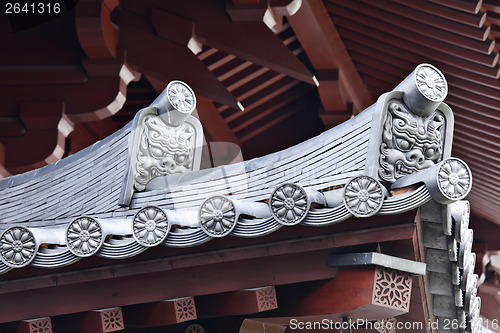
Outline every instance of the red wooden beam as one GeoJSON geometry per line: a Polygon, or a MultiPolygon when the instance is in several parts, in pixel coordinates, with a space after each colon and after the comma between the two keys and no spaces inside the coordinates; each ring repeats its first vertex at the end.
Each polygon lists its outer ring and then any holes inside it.
{"type": "Polygon", "coordinates": [[[75,81],[70,77],[75,70],[74,66],[67,67],[68,71],[62,70],[55,72],[56,80],[50,77],[51,66],[34,72],[45,75],[48,79],[31,80],[32,76],[23,76],[29,71],[30,67],[25,68],[11,76],[18,76],[20,85],[7,85],[2,87],[2,94],[9,97],[5,100],[5,107],[2,112],[4,116],[8,112],[14,114],[20,103],[30,100],[65,102],[66,108],[66,113],[72,122],[99,120],[109,116],[119,111],[125,101],[126,91],[127,86],[130,81],[138,79],[137,73],[133,72],[127,64],[123,54],[112,60],[102,60],[84,61],[83,66],[88,74],[82,84],[77,84],[80,78],[75,81]],[[70,76],[69,82],[64,82],[63,78],[66,74],[70,76]],[[55,85],[48,85],[44,82],[53,83],[55,85]],[[30,85],[30,90],[23,84],[30,85]],[[89,100],[88,96],[93,96],[89,100]]]}
{"type": "Polygon", "coordinates": [[[0,85],[22,86],[29,85],[70,85],[83,84],[89,79],[85,72],[83,66],[74,64],[76,65],[36,65],[14,66],[4,66],[0,67],[0,85]]]}
{"type": "MultiPolygon", "coordinates": [[[[127,52],[128,60],[132,67],[144,74],[160,80],[166,82],[176,79],[184,81],[192,87],[194,91],[206,97],[235,108],[239,108],[237,100],[213,75],[198,59],[188,48],[171,41],[157,37],[151,33],[135,28],[123,22],[120,26],[121,31],[120,36],[120,44],[127,52]]],[[[125,20],[126,14],[123,12],[121,20],[125,20]]]]}
{"type": "Polygon", "coordinates": [[[124,313],[127,326],[138,328],[141,327],[145,327],[164,326],[192,320],[197,319],[197,310],[194,298],[192,297],[183,297],[185,298],[180,298],[152,303],[135,305],[124,308],[124,313]]]}
{"type": "Polygon", "coordinates": [[[318,72],[318,80],[323,76],[319,86],[320,97],[326,111],[345,111],[347,101],[351,101],[354,106],[354,113],[357,114],[371,103],[371,98],[347,52],[339,35],[322,1],[318,0],[308,0],[303,2],[299,11],[288,19],[291,25],[314,67],[318,72]],[[338,70],[338,76],[326,75],[326,73],[334,73],[334,70],[338,70]],[[341,88],[339,93],[338,84],[341,88]]]}
{"type": "MultiPolygon", "coordinates": [[[[378,9],[374,7],[365,7],[367,6],[359,3],[359,8],[350,6],[351,12],[346,18],[355,18],[356,13],[361,12],[367,14],[367,16],[376,17],[386,22],[392,22],[394,26],[404,27],[408,30],[418,32],[425,36],[468,49],[484,53],[490,53],[493,51],[495,44],[494,40],[476,40],[456,34],[452,32],[440,29],[436,30],[437,28],[424,25],[417,21],[413,20],[405,19],[384,10],[378,9]]],[[[327,3],[327,7],[331,13],[335,15],[338,3],[333,3],[327,3]]],[[[344,2],[343,5],[347,5],[344,2]]]]}
{"type": "Polygon", "coordinates": [[[467,0],[428,0],[430,1],[440,5],[459,10],[470,13],[477,14],[481,8],[483,1],[481,0],[475,0],[471,1],[467,0]]]}
{"type": "Polygon", "coordinates": [[[12,172],[16,173],[38,168],[56,161],[62,158],[65,151],[66,139],[73,129],[73,123],[64,115],[65,111],[65,107],[64,103],[21,103],[20,116],[26,130],[26,134],[18,137],[2,137],[2,143],[7,147],[5,156],[7,163],[6,167],[12,172]],[[37,150],[31,149],[33,142],[37,142],[37,150]],[[30,153],[26,153],[26,149],[30,149],[30,153]]]}
{"type": "MultiPolygon", "coordinates": [[[[444,43],[436,39],[425,36],[413,30],[407,29],[403,27],[396,34],[393,23],[388,23],[387,19],[396,20],[401,19],[397,15],[388,13],[379,13],[387,18],[382,19],[377,16],[373,17],[367,9],[363,14],[355,14],[349,9],[339,6],[331,6],[332,10],[338,15],[335,19],[336,24],[362,35],[371,37],[375,36],[387,43],[408,50],[411,44],[414,52],[444,61],[441,54],[466,60],[491,67],[498,61],[498,53],[483,53],[444,43]],[[420,50],[416,51],[414,45],[419,45],[420,50]],[[360,22],[359,19],[363,19],[358,27],[360,22]]],[[[364,8],[362,4],[360,8],[364,8]]]]}
{"type": "Polygon", "coordinates": [[[195,33],[195,26],[194,22],[166,12],[159,11],[154,8],[153,7],[151,20],[156,29],[158,36],[171,40],[187,47],[195,54],[197,54],[202,51],[202,46],[195,33]]]}
{"type": "MultiPolygon", "coordinates": [[[[309,83],[314,84],[314,76],[303,63],[298,60],[273,32],[268,29],[263,22],[231,22],[226,13],[213,3],[206,1],[194,0],[179,2],[166,2],[156,3],[158,9],[152,9],[157,12],[158,24],[165,22],[163,13],[167,12],[188,18],[194,22],[196,27],[196,34],[203,45],[209,46],[279,72],[309,83]]],[[[126,2],[123,7],[138,11],[145,11],[144,5],[126,2]]]]}
{"type": "Polygon", "coordinates": [[[121,307],[113,307],[111,308],[101,309],[62,316],[53,317],[52,324],[55,332],[68,333],[86,333],[90,332],[95,333],[106,333],[124,330],[125,325],[121,307]]]}
{"type": "Polygon", "coordinates": [[[118,30],[111,20],[111,13],[119,4],[119,0],[84,0],[79,2],[76,8],[76,28],[80,44],[88,57],[91,59],[110,59],[116,57],[116,50],[118,42],[118,30]]]}
{"type": "Polygon", "coordinates": [[[200,296],[196,297],[197,310],[199,318],[221,317],[230,316],[251,314],[276,309],[278,305],[275,288],[274,286],[266,286],[257,288],[245,289],[227,293],[200,296]]]}
{"type": "Polygon", "coordinates": [[[1,142],[0,144],[0,178],[3,178],[8,177],[12,174],[5,168],[5,147],[1,142]]]}
{"type": "MultiPolygon", "coordinates": [[[[372,34],[365,36],[343,27],[339,26],[339,30],[344,38],[344,43],[349,50],[355,50],[358,52],[369,52],[366,50],[377,50],[377,52],[369,53],[372,57],[378,59],[383,62],[391,63],[391,58],[399,58],[408,60],[415,63],[419,63],[426,59],[431,59],[433,63],[446,73],[452,72],[459,76],[465,76],[468,72],[491,78],[498,78],[500,74],[500,69],[498,64],[492,67],[475,63],[435,50],[431,50],[426,47],[422,47],[419,49],[426,49],[431,53],[426,53],[421,50],[415,50],[414,44],[409,43],[403,39],[395,37],[389,37],[386,43],[386,34],[372,34]],[[394,44],[396,40],[400,41],[402,44],[394,44]],[[389,57],[384,56],[389,53],[389,57]]],[[[338,19],[339,25],[346,19],[338,19]]],[[[371,18],[366,18],[367,22],[371,18]]]]}
{"type": "Polygon", "coordinates": [[[389,318],[409,312],[412,278],[406,273],[375,266],[367,266],[365,267],[343,267],[339,269],[335,278],[327,280],[293,285],[281,286],[276,290],[280,301],[279,314],[283,316],[295,316],[299,317],[316,316],[327,314],[338,314],[337,318],[347,317],[353,319],[371,320],[389,318]],[[391,291],[392,286],[401,292],[400,298],[390,299],[386,297],[391,291]]]}
{"type": "Polygon", "coordinates": [[[400,239],[412,239],[414,232],[414,225],[403,225],[353,232],[348,232],[302,238],[228,249],[209,251],[146,261],[101,267],[73,272],[54,274],[24,279],[0,281],[0,308],[8,307],[10,311],[0,312],[0,322],[5,322],[18,320],[86,311],[97,308],[104,308],[152,302],[181,297],[203,295],[271,285],[276,285],[331,278],[335,276],[336,270],[325,265],[327,259],[333,248],[400,239]]]}
{"type": "Polygon", "coordinates": [[[443,19],[436,15],[423,12],[418,12],[416,16],[414,9],[389,1],[382,1],[372,2],[368,0],[361,0],[370,5],[370,8],[379,8],[384,11],[398,15],[402,20],[414,20],[417,16],[419,24],[430,26],[457,34],[466,37],[482,41],[486,40],[490,32],[491,28],[484,25],[480,27],[474,27],[466,25],[453,21],[443,19]]]}
{"type": "Polygon", "coordinates": [[[468,13],[463,12],[452,9],[439,5],[427,2],[416,2],[409,0],[395,0],[395,1],[408,7],[416,9],[431,14],[448,19],[448,20],[465,24],[475,27],[479,27],[483,26],[486,20],[486,12],[468,13]]]}
{"type": "Polygon", "coordinates": [[[26,320],[21,321],[17,324],[17,328],[10,332],[21,333],[33,333],[37,332],[48,333],[53,333],[51,319],[50,317],[46,317],[42,318],[26,320]]]}
{"type": "Polygon", "coordinates": [[[240,141],[234,134],[213,104],[212,101],[204,97],[197,95],[197,112],[200,120],[204,128],[204,132],[209,132],[211,139],[216,142],[230,142],[240,146],[240,141]]]}
{"type": "Polygon", "coordinates": [[[252,22],[250,21],[258,22],[264,20],[264,15],[268,9],[268,4],[269,0],[242,1],[238,1],[226,0],[226,11],[231,18],[231,22],[252,22]]]}

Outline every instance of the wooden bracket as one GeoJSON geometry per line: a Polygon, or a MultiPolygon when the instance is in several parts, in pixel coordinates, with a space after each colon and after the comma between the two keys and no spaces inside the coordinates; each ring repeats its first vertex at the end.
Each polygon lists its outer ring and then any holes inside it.
{"type": "Polygon", "coordinates": [[[197,313],[194,297],[183,297],[185,298],[180,298],[151,303],[135,305],[124,308],[125,316],[127,319],[127,324],[136,327],[140,327],[163,326],[193,320],[197,318],[197,313]]]}

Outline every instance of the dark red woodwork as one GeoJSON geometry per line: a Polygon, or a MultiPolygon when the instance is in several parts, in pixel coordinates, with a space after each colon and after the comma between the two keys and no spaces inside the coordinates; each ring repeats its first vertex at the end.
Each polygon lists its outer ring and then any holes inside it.
{"type": "Polygon", "coordinates": [[[9,280],[0,282],[0,307],[7,307],[12,311],[0,312],[0,322],[4,322],[87,311],[96,308],[104,308],[154,302],[182,297],[204,295],[265,286],[287,284],[335,277],[336,269],[326,266],[327,259],[332,250],[363,244],[413,238],[415,228],[411,225],[378,228],[367,231],[358,231],[325,235],[225,249],[115,265],[57,274],[42,275],[31,278],[9,280]]]}
{"type": "Polygon", "coordinates": [[[344,316],[354,319],[370,320],[387,318],[407,313],[409,309],[387,306],[377,302],[374,298],[378,267],[374,266],[367,267],[347,267],[339,269],[335,278],[328,280],[305,283],[301,285],[280,286],[277,291],[280,302],[279,312],[281,316],[294,317],[320,316],[324,314],[332,314],[333,318],[340,318],[344,316]]]}
{"type": "Polygon", "coordinates": [[[158,302],[130,306],[124,309],[124,315],[126,319],[126,323],[128,327],[140,327],[163,326],[169,325],[192,320],[197,319],[197,311],[195,301],[193,297],[185,297],[170,300],[166,300],[158,302]]]}
{"type": "Polygon", "coordinates": [[[347,99],[354,104],[354,114],[358,113],[370,104],[371,98],[343,45],[342,41],[334,26],[322,1],[317,0],[304,1],[299,11],[288,19],[290,23],[313,65],[318,72],[318,80],[320,80],[319,93],[324,108],[328,111],[340,111],[346,109],[347,99]],[[334,76],[330,74],[334,69],[338,71],[338,75],[334,76]]]}
{"type": "Polygon", "coordinates": [[[119,0],[108,0],[104,1],[96,0],[82,0],[77,7],[76,18],[76,24],[79,41],[88,58],[93,59],[111,59],[116,57],[119,31],[117,27],[112,24],[111,17],[111,13],[119,4],[119,0]]]}
{"type": "Polygon", "coordinates": [[[28,320],[24,320],[18,323],[15,329],[11,325],[11,332],[20,333],[53,333],[51,319],[52,318],[46,317],[44,318],[32,319],[28,320]]]}
{"type": "Polygon", "coordinates": [[[120,331],[124,330],[125,326],[124,318],[120,307],[110,307],[110,308],[94,310],[61,316],[52,317],[52,324],[54,332],[67,333],[86,333],[90,332],[95,333],[104,333],[120,331]]]}
{"type": "Polygon", "coordinates": [[[273,286],[245,289],[232,292],[210,295],[205,295],[196,297],[197,310],[199,318],[221,317],[250,314],[266,311],[273,310],[278,307],[278,302],[274,285],[273,286]]]}
{"type": "Polygon", "coordinates": [[[233,22],[257,21],[262,21],[265,13],[268,8],[268,0],[242,1],[238,1],[226,0],[226,11],[230,17],[233,22]]]}

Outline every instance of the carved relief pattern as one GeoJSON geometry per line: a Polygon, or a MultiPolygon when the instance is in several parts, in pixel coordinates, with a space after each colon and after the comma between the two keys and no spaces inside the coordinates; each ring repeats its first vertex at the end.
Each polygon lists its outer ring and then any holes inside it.
{"type": "Polygon", "coordinates": [[[438,72],[434,67],[428,66],[423,65],[418,67],[416,74],[416,83],[419,90],[424,96],[433,101],[442,101],[447,93],[447,85],[445,79],[440,72],[438,72]]]}
{"type": "Polygon", "coordinates": [[[381,207],[383,202],[383,195],[382,188],[379,182],[372,178],[367,176],[360,176],[352,179],[346,184],[344,192],[344,203],[349,212],[358,217],[368,217],[376,214],[381,207]]]}
{"type": "Polygon", "coordinates": [[[105,310],[101,312],[101,319],[103,326],[103,331],[106,332],[110,332],[122,330],[124,329],[124,325],[122,313],[121,308],[115,308],[111,309],[105,310]]]}
{"type": "Polygon", "coordinates": [[[263,311],[275,309],[277,308],[277,302],[275,288],[271,286],[272,287],[267,287],[258,289],[257,291],[257,295],[258,307],[259,311],[263,311]]]}
{"type": "Polygon", "coordinates": [[[179,299],[175,301],[175,307],[177,322],[192,320],[197,318],[197,316],[194,299],[191,297],[187,298],[185,298],[179,299]]]}
{"type": "Polygon", "coordinates": [[[443,162],[438,173],[438,184],[441,191],[447,198],[459,200],[466,196],[469,191],[471,183],[471,176],[467,166],[461,160],[454,158],[450,158],[443,162]]]}
{"type": "Polygon", "coordinates": [[[204,327],[198,324],[191,324],[185,329],[184,333],[205,333],[204,327]]]}
{"type": "Polygon", "coordinates": [[[382,267],[378,267],[376,273],[373,299],[373,303],[383,304],[392,307],[398,308],[405,311],[409,311],[410,300],[411,296],[411,289],[412,279],[408,273],[382,267]]]}
{"type": "Polygon", "coordinates": [[[427,117],[421,117],[413,114],[407,109],[405,105],[398,101],[393,101],[389,104],[382,137],[379,175],[382,180],[392,182],[404,176],[430,167],[441,161],[444,141],[445,117],[440,111],[436,111],[427,117]]]}
{"type": "Polygon", "coordinates": [[[10,267],[22,267],[26,266],[34,259],[36,251],[36,244],[34,236],[29,229],[22,227],[12,227],[5,231],[0,238],[0,253],[3,261],[10,267]]]}
{"type": "Polygon", "coordinates": [[[134,237],[141,245],[150,247],[155,246],[163,242],[167,236],[169,229],[166,213],[162,209],[153,206],[149,206],[138,211],[133,220],[133,233],[134,237]]]}
{"type": "Polygon", "coordinates": [[[396,333],[396,326],[397,320],[394,318],[388,318],[384,319],[380,319],[375,322],[374,327],[378,332],[383,333],[396,333]]]}
{"type": "Polygon", "coordinates": [[[70,223],[67,229],[66,236],[66,240],[69,250],[74,254],[81,257],[87,257],[96,253],[102,244],[103,237],[102,229],[98,221],[89,217],[79,217],[70,223]]]}
{"type": "Polygon", "coordinates": [[[236,213],[232,202],[228,199],[222,196],[214,196],[204,201],[201,206],[199,212],[200,225],[204,232],[213,237],[222,237],[228,235],[234,228],[236,224],[236,213]]]}
{"type": "Polygon", "coordinates": [[[284,184],[274,190],[270,200],[270,205],[272,213],[276,220],[282,224],[287,225],[294,225],[299,223],[306,217],[307,211],[307,196],[305,191],[300,187],[294,184],[284,184]]]}
{"type": "Polygon", "coordinates": [[[193,166],[195,129],[191,124],[187,123],[177,127],[168,126],[159,116],[154,117],[146,117],[144,123],[143,130],[141,135],[137,157],[135,180],[134,187],[140,191],[144,190],[147,183],[155,177],[184,172],[192,170],[193,166]]]}
{"type": "Polygon", "coordinates": [[[52,329],[51,322],[50,318],[42,318],[44,319],[34,320],[29,322],[29,329],[30,333],[52,333],[52,329]]]}

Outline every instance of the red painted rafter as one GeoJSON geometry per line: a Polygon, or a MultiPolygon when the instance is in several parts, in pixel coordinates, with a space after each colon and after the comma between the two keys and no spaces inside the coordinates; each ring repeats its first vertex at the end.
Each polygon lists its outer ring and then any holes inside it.
{"type": "Polygon", "coordinates": [[[293,16],[289,17],[289,21],[311,62],[318,73],[319,79],[322,71],[329,72],[333,70],[338,70],[338,77],[325,76],[325,80],[321,80],[319,88],[320,97],[326,110],[336,111],[345,110],[347,101],[351,101],[354,106],[354,113],[358,113],[369,105],[371,101],[370,95],[363,83],[346,50],[339,35],[334,26],[322,1],[320,0],[308,0],[304,1],[299,11],[293,16]],[[337,78],[338,79],[341,90],[338,94],[337,78]]]}

